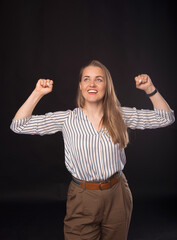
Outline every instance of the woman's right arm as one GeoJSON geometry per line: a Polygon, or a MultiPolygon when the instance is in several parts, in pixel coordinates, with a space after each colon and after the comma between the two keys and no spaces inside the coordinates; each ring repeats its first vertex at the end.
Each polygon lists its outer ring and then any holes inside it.
{"type": "Polygon", "coordinates": [[[52,92],[53,86],[53,81],[48,79],[39,79],[34,90],[25,102],[19,109],[16,114],[13,120],[17,120],[26,118],[32,115],[32,113],[37,104],[43,96],[51,92],[52,92]]]}
{"type": "Polygon", "coordinates": [[[59,131],[62,131],[63,126],[66,120],[69,116],[71,112],[71,110],[65,111],[50,112],[43,115],[32,115],[32,113],[35,107],[41,98],[45,95],[52,91],[53,83],[53,82],[54,81],[50,80],[41,79],[37,82],[36,87],[32,93],[26,101],[20,108],[17,112],[12,122],[10,127],[12,131],[19,134],[42,135],[40,136],[47,134],[53,134],[59,131]]]}

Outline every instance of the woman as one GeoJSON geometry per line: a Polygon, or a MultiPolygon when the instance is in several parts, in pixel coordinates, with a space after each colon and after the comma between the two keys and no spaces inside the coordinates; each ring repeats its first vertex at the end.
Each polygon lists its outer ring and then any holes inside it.
{"type": "Polygon", "coordinates": [[[11,124],[11,129],[15,132],[25,134],[51,134],[62,130],[65,147],[65,163],[67,168],[71,174],[73,179],[70,184],[68,192],[67,206],[67,210],[64,222],[64,231],[66,240],[84,239],[95,240],[99,239],[106,240],[112,240],[116,239],[123,240],[127,239],[132,210],[132,196],[125,176],[122,171],[126,161],[124,150],[128,143],[128,139],[127,128],[138,129],[153,128],[164,127],[174,122],[174,113],[160,94],[155,88],[151,80],[148,75],[144,74],[135,77],[136,87],[145,91],[153,104],[154,110],[138,110],[134,108],[121,107],[116,96],[110,73],[106,67],[99,62],[94,60],[86,66],[81,69],[77,98],[78,107],[73,110],[54,112],[39,116],[32,115],[33,110],[41,98],[52,91],[54,81],[42,79],[38,81],[35,89],[27,100],[17,112],[11,124]]]}

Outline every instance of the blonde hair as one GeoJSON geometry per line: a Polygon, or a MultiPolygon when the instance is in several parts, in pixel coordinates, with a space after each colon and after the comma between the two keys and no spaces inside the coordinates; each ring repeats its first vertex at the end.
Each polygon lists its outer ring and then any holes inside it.
{"type": "MultiPolygon", "coordinates": [[[[108,132],[111,137],[114,144],[120,143],[120,148],[125,148],[127,145],[129,141],[127,130],[126,126],[122,117],[121,108],[120,102],[119,102],[115,93],[114,87],[111,75],[109,71],[103,64],[96,60],[93,60],[87,65],[81,68],[80,72],[79,81],[83,80],[82,79],[82,75],[85,68],[89,66],[93,66],[101,68],[104,74],[106,82],[106,90],[105,95],[103,99],[103,116],[100,123],[103,127],[107,129],[108,132]]],[[[83,96],[79,86],[78,85],[77,100],[77,104],[79,108],[83,108],[85,103],[85,100],[83,96]]]]}

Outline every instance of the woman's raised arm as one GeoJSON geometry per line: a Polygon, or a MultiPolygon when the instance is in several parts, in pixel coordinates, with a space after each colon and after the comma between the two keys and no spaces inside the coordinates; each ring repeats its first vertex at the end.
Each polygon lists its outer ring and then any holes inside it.
{"type": "MultiPolygon", "coordinates": [[[[135,77],[136,87],[137,88],[145,91],[147,93],[145,94],[150,94],[156,89],[152,82],[150,78],[147,74],[142,74],[135,77]]],[[[153,105],[153,107],[157,109],[170,111],[171,110],[169,106],[165,100],[158,91],[153,95],[149,97],[153,105]]]]}
{"type": "Polygon", "coordinates": [[[48,79],[39,79],[34,90],[25,102],[19,109],[16,114],[13,120],[16,120],[26,118],[32,115],[32,113],[35,107],[42,97],[47,94],[51,92],[52,92],[53,86],[53,81],[48,79]]]}

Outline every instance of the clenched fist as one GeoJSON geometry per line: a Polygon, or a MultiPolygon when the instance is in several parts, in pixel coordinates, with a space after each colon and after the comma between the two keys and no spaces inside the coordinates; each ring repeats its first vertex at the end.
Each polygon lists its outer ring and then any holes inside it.
{"type": "Polygon", "coordinates": [[[53,86],[53,80],[47,79],[39,79],[36,85],[35,91],[36,91],[42,95],[45,95],[51,92],[52,92],[53,86]]]}
{"type": "Polygon", "coordinates": [[[154,91],[155,89],[155,87],[152,82],[150,78],[147,74],[142,74],[135,77],[136,87],[137,88],[143,90],[148,94],[154,91]]]}

